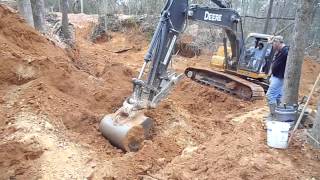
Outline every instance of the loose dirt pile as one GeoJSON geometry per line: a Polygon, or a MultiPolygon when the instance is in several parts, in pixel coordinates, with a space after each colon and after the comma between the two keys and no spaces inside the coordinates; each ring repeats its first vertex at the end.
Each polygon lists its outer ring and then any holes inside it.
{"type": "MultiPolygon", "coordinates": [[[[301,78],[300,91],[299,90],[300,95],[305,95],[307,96],[312,88],[316,80],[317,76],[320,71],[320,67],[319,63],[315,63],[315,59],[309,58],[311,57],[306,57],[303,64],[302,73],[301,78]]],[[[320,89],[318,86],[310,102],[310,105],[314,107],[314,110],[316,106],[320,96],[320,89]]]]}
{"type": "MultiPolygon", "coordinates": [[[[156,121],[153,139],[144,142],[144,147],[137,153],[124,153],[110,145],[102,136],[98,129],[98,123],[105,114],[112,113],[121,106],[124,99],[130,95],[132,86],[130,81],[137,73],[148,43],[142,35],[134,30],[126,33],[111,33],[111,41],[93,44],[87,40],[90,29],[90,23],[84,22],[76,31],[77,47],[75,51],[66,51],[59,48],[27,25],[14,13],[0,5],[0,158],[0,170],[1,178],[32,179],[148,179],[156,178],[163,179],[171,178],[176,179],[244,179],[259,178],[272,179],[276,176],[290,179],[300,177],[319,177],[319,154],[302,145],[298,140],[290,150],[281,151],[270,149],[265,145],[265,131],[262,125],[262,117],[266,112],[263,102],[245,102],[208,87],[202,86],[184,79],[167,99],[156,110],[149,110],[145,113],[156,121]],[[246,116],[242,116],[244,112],[250,112],[246,116]]],[[[210,62],[198,58],[187,60],[180,57],[175,57],[177,69],[181,70],[188,65],[202,65],[210,62]]],[[[310,61],[315,66],[319,66],[310,61]]]]}
{"type": "Polygon", "coordinates": [[[163,179],[248,179],[308,179],[311,177],[319,177],[319,170],[320,166],[319,161],[319,152],[311,150],[307,147],[303,146],[299,143],[294,144],[287,150],[280,150],[270,149],[264,142],[266,142],[266,134],[263,130],[262,123],[251,117],[244,122],[236,127],[227,131],[215,131],[210,141],[196,147],[172,160],[167,166],[154,176],[163,179]]]}
{"type": "MultiPolygon", "coordinates": [[[[38,124],[37,119],[43,119],[42,116],[46,117],[47,122],[51,124],[59,130],[55,132],[60,139],[54,142],[65,141],[72,143],[81,141],[83,146],[90,146],[95,143],[94,150],[105,152],[107,148],[110,153],[118,153],[100,134],[97,130],[98,123],[105,113],[111,113],[121,105],[125,97],[129,95],[131,86],[130,81],[132,70],[118,63],[111,63],[106,64],[104,71],[97,77],[85,72],[84,68],[78,65],[78,62],[68,56],[71,53],[67,53],[63,50],[58,48],[30,27],[26,25],[22,19],[1,5],[0,10],[1,19],[0,36],[1,42],[0,55],[1,53],[0,78],[1,112],[2,138],[1,147],[11,147],[10,144],[22,141],[21,147],[28,146],[29,142],[19,138],[14,138],[14,141],[7,141],[4,137],[9,136],[10,132],[10,125],[19,126],[20,121],[15,120],[20,113],[32,114],[37,117],[32,121],[35,125],[38,124]],[[111,86],[115,82],[119,82],[118,86],[111,86]]],[[[20,165],[24,161],[29,162],[27,157],[34,146],[30,146],[31,149],[22,149],[16,156],[25,157],[20,160],[7,158],[6,162],[2,162],[3,177],[7,177],[19,175],[23,178],[36,175],[38,171],[33,171],[30,164],[19,170],[20,165]],[[7,172],[6,168],[12,170],[7,172]]],[[[50,174],[44,173],[53,178],[70,177],[75,175],[80,178],[83,174],[78,175],[77,171],[70,173],[61,166],[61,171],[67,171],[64,173],[50,174]]],[[[71,153],[78,161],[87,159],[81,153],[73,152],[71,153]]],[[[63,158],[58,157],[51,163],[56,163],[57,166],[64,164],[63,158]]],[[[36,136],[41,136],[47,129],[40,129],[36,136]]],[[[33,158],[31,164],[40,161],[40,158],[33,158]]],[[[24,116],[25,120],[30,120],[30,116],[24,116]]],[[[1,152],[5,153],[11,149],[4,149],[1,152]]],[[[46,169],[51,167],[40,164],[46,169]]],[[[25,129],[21,129],[12,133],[17,133],[25,129]]],[[[69,146],[62,145],[62,149],[69,146]]],[[[57,142],[54,146],[60,146],[57,142]]],[[[78,165],[74,167],[81,169],[78,165]]],[[[38,153],[38,148],[34,150],[38,153]]],[[[53,153],[57,153],[54,148],[53,153]]]]}

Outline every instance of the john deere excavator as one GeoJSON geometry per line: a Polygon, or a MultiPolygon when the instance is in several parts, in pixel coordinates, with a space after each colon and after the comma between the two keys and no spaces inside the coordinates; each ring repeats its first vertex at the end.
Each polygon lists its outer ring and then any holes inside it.
{"type": "MultiPolygon", "coordinates": [[[[171,61],[172,53],[178,37],[186,28],[189,20],[205,22],[220,27],[225,31],[226,37],[223,42],[223,47],[224,57],[220,58],[220,71],[190,67],[185,70],[186,76],[200,83],[215,87],[240,97],[247,99],[258,99],[264,97],[264,89],[267,85],[264,81],[268,74],[273,53],[271,44],[269,42],[272,37],[271,35],[257,34],[250,34],[248,38],[244,41],[240,16],[236,11],[232,9],[230,4],[220,0],[210,0],[219,6],[216,8],[211,8],[193,4],[189,5],[187,0],[167,0],[161,14],[160,20],[154,34],[149,48],[144,58],[144,62],[138,77],[133,79],[133,94],[125,100],[122,107],[113,114],[106,115],[102,120],[100,124],[100,130],[105,137],[114,145],[126,151],[138,151],[141,146],[141,142],[145,139],[150,138],[152,130],[154,124],[152,119],[143,114],[144,109],[155,108],[167,96],[174,85],[176,85],[183,76],[183,74],[178,74],[171,69],[169,65],[171,61]],[[254,59],[251,50],[257,47],[259,43],[265,43],[261,59],[254,59]],[[227,53],[229,48],[231,53],[227,53]]],[[[219,57],[212,62],[218,64],[219,57]]]]}

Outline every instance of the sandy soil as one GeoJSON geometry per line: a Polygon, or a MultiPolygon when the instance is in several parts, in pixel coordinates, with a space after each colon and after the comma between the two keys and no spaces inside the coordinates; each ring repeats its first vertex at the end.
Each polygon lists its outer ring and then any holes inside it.
{"type": "MultiPolygon", "coordinates": [[[[145,141],[143,148],[137,153],[125,153],[111,145],[101,134],[98,129],[99,122],[105,114],[112,113],[120,107],[123,101],[131,92],[131,79],[136,76],[148,44],[147,40],[136,29],[125,33],[111,33],[112,38],[109,42],[92,43],[87,40],[91,23],[81,22],[82,26],[78,26],[76,34],[77,40],[76,50],[66,51],[61,49],[27,25],[15,14],[0,5],[0,148],[0,179],[276,179],[305,179],[320,178],[320,152],[312,149],[301,138],[295,139],[293,145],[288,150],[275,150],[266,146],[266,133],[263,123],[263,117],[267,112],[264,101],[246,102],[225,94],[214,89],[200,85],[185,79],[180,83],[166,100],[155,110],[149,110],[145,113],[156,121],[153,139],[145,141]],[[115,53],[123,49],[130,49],[122,53],[115,53]]],[[[309,59],[304,62],[302,89],[301,94],[309,91],[316,76],[320,71],[320,65],[309,59]]],[[[176,56],[174,66],[179,71],[190,65],[206,66],[209,61],[207,57],[188,59],[176,56]]]]}

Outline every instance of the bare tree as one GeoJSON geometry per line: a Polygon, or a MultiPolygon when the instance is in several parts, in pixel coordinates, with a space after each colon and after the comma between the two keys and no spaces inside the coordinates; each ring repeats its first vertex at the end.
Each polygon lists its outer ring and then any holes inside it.
{"type": "Polygon", "coordinates": [[[44,34],[46,30],[45,25],[45,18],[44,20],[45,14],[45,7],[44,0],[31,0],[32,11],[33,15],[34,25],[35,29],[36,29],[44,34]]]}
{"type": "Polygon", "coordinates": [[[33,18],[31,5],[30,0],[19,0],[17,1],[18,5],[18,9],[20,13],[24,18],[29,25],[33,27],[34,27],[34,23],[33,18]]]}
{"type": "Polygon", "coordinates": [[[270,18],[272,13],[273,5],[274,0],[270,0],[269,5],[267,16],[267,18],[265,24],[263,33],[266,34],[267,34],[268,30],[268,27],[270,22],[270,18]]]}
{"type": "Polygon", "coordinates": [[[311,18],[313,8],[317,0],[299,0],[299,6],[297,10],[295,24],[295,32],[293,42],[289,54],[287,62],[285,75],[284,80],[284,94],[282,102],[288,104],[297,104],[298,100],[301,71],[304,56],[304,52],[306,45],[307,33],[310,29],[311,23],[311,18]]]}
{"type": "Polygon", "coordinates": [[[91,39],[94,43],[97,39],[108,38],[107,31],[109,27],[108,28],[108,24],[110,24],[111,19],[110,19],[113,15],[115,11],[116,3],[116,1],[114,0],[98,0],[98,23],[93,29],[93,31],[91,35],[91,39]]]}
{"type": "MultiPolygon", "coordinates": [[[[280,18],[282,17],[284,12],[282,12],[284,11],[282,10],[286,8],[286,1],[277,1],[275,6],[274,9],[273,13],[275,17],[280,18]]],[[[274,33],[277,32],[279,30],[279,26],[281,21],[280,19],[273,19],[271,22],[272,26],[271,24],[272,30],[270,31],[274,33]]]]}
{"type": "Polygon", "coordinates": [[[106,30],[107,26],[107,18],[108,8],[108,4],[107,0],[99,0],[98,3],[98,23],[101,27],[100,28],[104,31],[106,30]]]}
{"type": "Polygon", "coordinates": [[[84,7],[83,0],[80,0],[81,12],[82,13],[84,13],[84,7]]]}
{"type": "Polygon", "coordinates": [[[69,27],[68,10],[68,0],[60,0],[60,4],[62,15],[62,32],[64,39],[70,39],[71,37],[69,27]]]}

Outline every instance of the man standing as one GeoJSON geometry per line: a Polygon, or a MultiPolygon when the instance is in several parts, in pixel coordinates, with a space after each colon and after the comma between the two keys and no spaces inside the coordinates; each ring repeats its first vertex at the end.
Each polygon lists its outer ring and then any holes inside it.
{"type": "Polygon", "coordinates": [[[273,48],[276,52],[275,57],[272,63],[271,76],[270,81],[269,88],[266,95],[267,97],[268,104],[270,109],[270,117],[272,118],[275,112],[275,110],[281,99],[283,86],[284,76],[286,64],[289,48],[289,47],[285,45],[282,38],[280,37],[275,37],[273,40],[273,48]]]}

